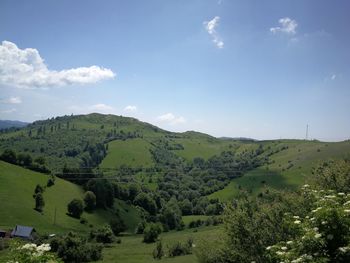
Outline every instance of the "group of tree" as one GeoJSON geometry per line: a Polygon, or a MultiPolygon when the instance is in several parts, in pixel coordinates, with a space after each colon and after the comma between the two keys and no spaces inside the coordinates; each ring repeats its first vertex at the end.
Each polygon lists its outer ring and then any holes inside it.
{"type": "Polygon", "coordinates": [[[0,156],[0,160],[27,168],[36,171],[44,173],[50,173],[50,171],[46,166],[46,162],[45,158],[41,156],[34,159],[27,153],[18,153],[18,154],[14,151],[10,149],[6,149],[0,156]]]}

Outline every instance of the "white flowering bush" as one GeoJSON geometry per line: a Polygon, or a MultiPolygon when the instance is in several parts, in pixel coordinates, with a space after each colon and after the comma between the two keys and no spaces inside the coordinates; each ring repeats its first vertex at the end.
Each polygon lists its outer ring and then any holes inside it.
{"type": "Polygon", "coordinates": [[[28,243],[23,245],[23,244],[17,241],[16,241],[12,244],[11,249],[11,256],[12,260],[7,262],[10,263],[56,263],[63,262],[58,259],[56,255],[52,253],[50,253],[51,248],[49,244],[45,244],[37,245],[33,243],[28,243]]]}
{"type": "Polygon", "coordinates": [[[303,190],[305,195],[310,197],[313,202],[313,209],[305,216],[293,215],[289,213],[285,213],[285,220],[289,222],[289,227],[294,233],[295,238],[284,241],[266,248],[268,254],[270,258],[271,262],[282,262],[286,263],[309,262],[323,263],[324,262],[350,262],[350,194],[328,190],[314,190],[308,185],[304,185],[303,190]]]}

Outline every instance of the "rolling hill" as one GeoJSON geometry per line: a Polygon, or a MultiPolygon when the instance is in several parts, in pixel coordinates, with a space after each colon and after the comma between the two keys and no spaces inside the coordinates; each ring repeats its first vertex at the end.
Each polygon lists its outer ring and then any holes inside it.
{"type": "MultiPolygon", "coordinates": [[[[153,191],[158,190],[158,179],[162,179],[155,153],[159,154],[161,163],[165,159],[176,160],[191,166],[194,158],[200,157],[205,161],[228,150],[237,156],[262,149],[261,158],[266,159],[265,164],[247,172],[243,176],[231,180],[226,187],[209,195],[213,199],[217,198],[226,201],[236,196],[242,189],[257,195],[266,187],[281,189],[291,189],[308,181],[312,168],[319,162],[332,158],[340,158],[350,154],[350,142],[329,143],[316,141],[288,140],[259,141],[243,139],[217,138],[198,132],[173,133],[135,119],[120,116],[97,114],[66,116],[35,122],[21,129],[0,134],[0,155],[6,148],[11,148],[17,153],[29,154],[34,159],[44,155],[49,170],[59,173],[65,165],[69,167],[87,167],[98,168],[106,171],[126,167],[137,170],[129,175],[129,182],[137,182],[153,191]]],[[[34,172],[1,161],[0,166],[0,196],[3,209],[0,220],[0,227],[7,228],[17,223],[36,225],[45,231],[56,231],[74,229],[82,231],[88,230],[86,226],[65,215],[67,202],[76,197],[81,198],[83,193],[81,187],[58,178],[55,185],[47,189],[44,196],[47,202],[43,216],[33,209],[34,202],[32,195],[36,184],[46,184],[47,175],[34,172]],[[56,225],[53,224],[56,209],[56,225]]],[[[136,210],[117,199],[116,203],[122,216],[127,223],[131,232],[139,219],[136,210]]],[[[84,213],[84,217],[93,225],[108,222],[112,214],[105,210],[100,210],[93,214],[84,213]]],[[[115,172],[105,172],[105,176],[115,176],[115,172]]]]}
{"type": "MultiPolygon", "coordinates": [[[[1,205],[0,222],[0,228],[5,229],[11,229],[17,224],[33,226],[41,233],[49,233],[66,232],[72,230],[80,232],[86,232],[90,230],[90,225],[97,226],[109,222],[113,215],[112,211],[100,209],[90,213],[84,212],[82,216],[89,222],[86,224],[81,224],[78,219],[75,219],[67,215],[67,204],[74,198],[78,198],[82,199],[84,191],[81,187],[57,177],[54,185],[46,188],[44,194],[45,206],[42,214],[34,210],[34,202],[33,195],[35,187],[38,184],[45,186],[48,179],[47,175],[35,172],[10,164],[0,161],[0,201],[1,205]]],[[[130,232],[134,231],[139,219],[137,210],[131,206],[127,205],[122,201],[116,199],[115,207],[119,209],[121,217],[126,223],[130,232]]]]}

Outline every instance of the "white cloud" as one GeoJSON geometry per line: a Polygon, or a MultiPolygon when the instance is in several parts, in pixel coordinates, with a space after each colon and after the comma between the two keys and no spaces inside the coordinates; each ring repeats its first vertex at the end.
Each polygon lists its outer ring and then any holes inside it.
{"type": "Polygon", "coordinates": [[[278,23],[279,21],[280,26],[270,28],[270,32],[271,32],[274,34],[280,33],[284,33],[290,35],[295,35],[296,33],[296,29],[298,25],[296,21],[288,17],[284,17],[284,18],[279,19],[278,23]]]}
{"type": "Polygon", "coordinates": [[[22,102],[21,98],[19,97],[11,97],[6,99],[5,99],[0,102],[2,102],[8,104],[21,104],[22,102]]]}
{"type": "Polygon", "coordinates": [[[89,67],[83,67],[60,70],[62,71],[49,70],[43,59],[37,50],[32,48],[20,49],[14,43],[4,40],[0,46],[0,84],[22,88],[45,88],[57,86],[63,86],[77,84],[91,84],[102,80],[114,78],[115,74],[112,70],[93,65],[89,67]]]}
{"type": "Polygon", "coordinates": [[[129,105],[125,107],[124,110],[126,112],[132,113],[137,112],[138,108],[137,110],[137,106],[131,105],[129,105]]]}
{"type": "Polygon", "coordinates": [[[8,114],[13,113],[17,111],[15,108],[10,109],[1,111],[1,113],[8,114]]]}
{"type": "Polygon", "coordinates": [[[157,117],[157,119],[158,121],[164,123],[172,125],[176,125],[186,123],[186,119],[184,117],[180,116],[175,116],[175,115],[171,113],[167,113],[165,114],[157,117]]]}
{"type": "Polygon", "coordinates": [[[224,47],[224,43],[219,35],[216,30],[216,29],[219,24],[220,17],[219,16],[215,16],[212,20],[203,22],[203,26],[204,25],[206,30],[212,38],[213,43],[219,48],[223,48],[224,47]]]}
{"type": "Polygon", "coordinates": [[[331,80],[335,80],[337,76],[335,75],[337,74],[332,74],[331,76],[331,80]]]}

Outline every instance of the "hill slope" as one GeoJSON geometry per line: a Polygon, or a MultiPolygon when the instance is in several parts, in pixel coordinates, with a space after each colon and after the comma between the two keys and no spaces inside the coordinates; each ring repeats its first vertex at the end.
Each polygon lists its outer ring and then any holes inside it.
{"type": "Polygon", "coordinates": [[[221,190],[210,195],[211,198],[218,198],[224,201],[231,199],[237,195],[241,189],[257,194],[261,192],[264,188],[269,187],[280,189],[292,189],[309,181],[312,170],[316,165],[325,160],[342,158],[350,156],[350,141],[330,143],[315,141],[291,140],[277,140],[275,141],[268,141],[262,142],[267,153],[271,153],[269,164],[257,168],[247,173],[242,177],[232,180],[228,186],[221,190]]]}
{"type": "MultiPolygon", "coordinates": [[[[58,178],[56,178],[55,185],[47,188],[44,193],[45,206],[43,214],[34,210],[34,201],[33,197],[34,189],[37,184],[46,185],[48,176],[43,174],[24,169],[20,167],[0,161],[0,201],[1,205],[0,222],[0,228],[5,229],[11,229],[17,224],[33,226],[41,233],[45,232],[50,233],[65,232],[70,230],[79,231],[89,231],[89,224],[96,226],[109,222],[113,215],[111,211],[103,210],[98,210],[93,213],[83,213],[83,217],[88,220],[88,224],[83,225],[78,220],[66,215],[67,209],[67,204],[74,198],[83,198],[83,191],[79,186],[58,178]]],[[[123,201],[116,200],[116,207],[119,208],[121,216],[127,224],[132,232],[138,222],[138,214],[135,208],[127,205],[123,201]]]]}

